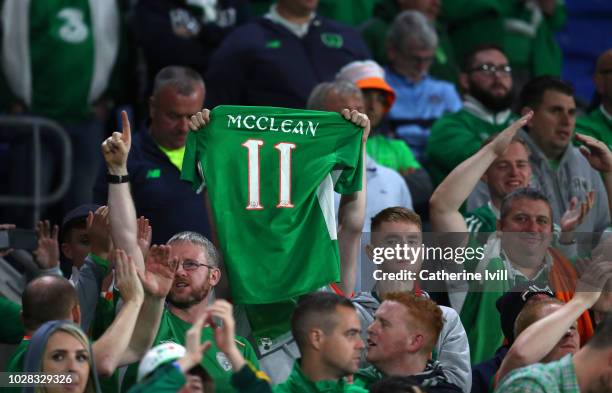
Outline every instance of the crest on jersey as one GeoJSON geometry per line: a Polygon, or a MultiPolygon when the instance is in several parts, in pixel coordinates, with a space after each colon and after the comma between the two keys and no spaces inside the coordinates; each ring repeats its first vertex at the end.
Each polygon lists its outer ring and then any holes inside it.
{"type": "Polygon", "coordinates": [[[227,357],[223,352],[218,352],[216,355],[216,359],[219,364],[223,370],[227,372],[228,371],[232,370],[232,366],[231,363],[227,357]]]}

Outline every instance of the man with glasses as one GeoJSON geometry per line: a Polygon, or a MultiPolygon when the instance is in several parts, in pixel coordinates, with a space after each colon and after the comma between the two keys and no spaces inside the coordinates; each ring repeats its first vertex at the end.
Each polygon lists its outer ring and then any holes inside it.
{"type": "Polygon", "coordinates": [[[465,59],[459,79],[460,88],[464,93],[463,109],[458,112],[444,116],[433,125],[426,152],[428,161],[428,168],[433,181],[437,185],[459,164],[474,154],[486,139],[508,127],[513,119],[510,108],[513,100],[512,88],[513,84],[511,69],[506,56],[500,48],[494,45],[486,44],[475,48],[465,59]]]}
{"type": "Polygon", "coordinates": [[[601,98],[601,102],[598,108],[587,115],[577,119],[577,128],[578,132],[589,135],[605,143],[612,150],[612,49],[608,49],[599,57],[596,66],[596,71],[593,79],[597,92],[601,98]]]}
{"type": "MultiPolygon", "coordinates": [[[[184,346],[187,332],[198,317],[208,312],[212,291],[219,281],[221,274],[219,267],[219,256],[215,247],[208,239],[195,232],[182,232],[173,236],[167,244],[171,246],[170,257],[178,259],[178,267],[175,273],[173,285],[166,299],[167,303],[162,315],[160,326],[153,346],[168,342],[174,342],[184,346]]],[[[212,344],[211,349],[207,351],[201,362],[202,366],[214,380],[216,385],[216,392],[231,392],[230,381],[233,369],[228,357],[216,347],[213,328],[209,325],[202,328],[202,341],[209,340],[212,344]]],[[[255,352],[247,340],[241,337],[236,337],[236,343],[243,357],[254,366],[258,366],[255,352]]],[[[123,382],[126,389],[134,383],[139,364],[134,364],[129,367],[123,382]]]]}
{"type": "Polygon", "coordinates": [[[461,101],[455,88],[451,83],[434,79],[429,76],[429,70],[432,64],[438,43],[438,38],[435,30],[423,14],[417,11],[404,11],[396,17],[390,29],[386,43],[390,64],[385,71],[385,78],[396,94],[395,103],[391,106],[388,116],[396,135],[407,143],[419,162],[425,163],[425,151],[430,133],[430,126],[445,113],[458,111],[461,107],[461,101]]]}

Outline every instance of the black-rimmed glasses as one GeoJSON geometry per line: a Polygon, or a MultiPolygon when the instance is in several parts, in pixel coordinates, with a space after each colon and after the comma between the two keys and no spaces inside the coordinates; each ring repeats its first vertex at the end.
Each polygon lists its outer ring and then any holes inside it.
{"type": "Polygon", "coordinates": [[[512,67],[509,65],[497,65],[486,63],[475,67],[470,70],[470,72],[481,72],[488,75],[493,75],[497,72],[503,75],[510,75],[512,71],[512,67]]]}

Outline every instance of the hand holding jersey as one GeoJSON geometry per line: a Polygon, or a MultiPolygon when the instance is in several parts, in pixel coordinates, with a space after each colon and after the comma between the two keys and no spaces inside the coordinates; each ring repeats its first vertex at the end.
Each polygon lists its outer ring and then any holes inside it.
{"type": "Polygon", "coordinates": [[[191,130],[193,131],[197,131],[204,127],[209,123],[210,119],[210,110],[206,109],[202,109],[202,111],[198,112],[194,115],[191,118],[190,124],[189,125],[191,130]]]}
{"type": "MultiPolygon", "coordinates": [[[[356,125],[364,128],[364,132],[361,141],[366,142],[370,132],[370,122],[368,116],[355,110],[343,109],[341,113],[344,117],[346,119],[352,122],[356,125]]],[[[207,125],[210,121],[210,110],[204,108],[191,117],[191,120],[189,125],[191,130],[196,132],[207,125]]]]}
{"type": "Polygon", "coordinates": [[[343,110],[342,116],[336,113],[264,107],[219,106],[211,112],[205,110],[192,117],[191,130],[199,130],[205,125],[208,131],[191,133],[188,138],[183,166],[182,178],[192,182],[197,190],[206,181],[220,241],[226,261],[234,301],[245,304],[262,304],[275,302],[315,290],[332,282],[338,282],[340,277],[338,244],[331,192],[334,188],[341,193],[352,194],[362,189],[362,146],[370,130],[368,117],[356,111],[343,110]],[[261,291],[264,286],[269,290],[261,291]]]}
{"type": "Polygon", "coordinates": [[[356,110],[343,109],[341,112],[342,116],[347,120],[350,121],[356,125],[365,129],[362,136],[362,142],[365,144],[369,135],[371,126],[370,121],[367,115],[360,112],[356,110]]]}

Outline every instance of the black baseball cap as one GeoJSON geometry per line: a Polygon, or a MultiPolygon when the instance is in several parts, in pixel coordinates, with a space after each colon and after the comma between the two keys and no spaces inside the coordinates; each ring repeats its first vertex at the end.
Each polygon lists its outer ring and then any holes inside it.
{"type": "Polygon", "coordinates": [[[514,327],[515,321],[524,306],[531,297],[538,295],[545,295],[551,298],[555,298],[555,293],[548,285],[531,281],[519,284],[509,290],[496,300],[496,307],[500,314],[500,320],[503,333],[510,343],[514,343],[514,327]]]}

